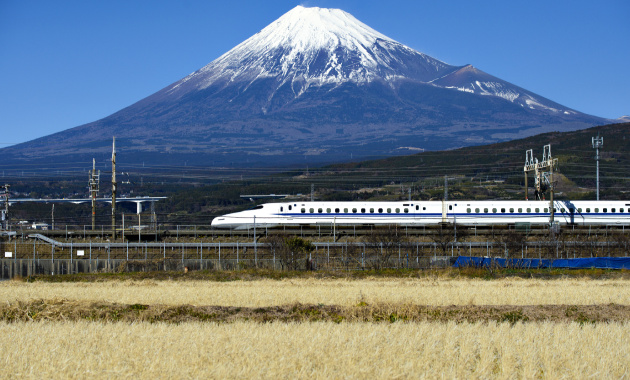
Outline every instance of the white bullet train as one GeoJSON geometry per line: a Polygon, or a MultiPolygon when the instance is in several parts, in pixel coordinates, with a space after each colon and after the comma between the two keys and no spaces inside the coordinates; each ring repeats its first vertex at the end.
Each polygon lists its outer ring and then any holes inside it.
{"type": "MultiPolygon", "coordinates": [[[[446,222],[467,225],[485,225],[523,223],[538,224],[548,224],[550,220],[550,201],[481,201],[453,200],[451,201],[407,201],[385,202],[291,202],[262,204],[247,210],[224,215],[213,219],[212,226],[216,228],[237,229],[248,229],[256,227],[330,225],[391,225],[420,226],[446,222]]],[[[554,202],[554,220],[560,224],[593,225],[630,224],[630,201],[574,201],[560,200],[554,202]]]]}

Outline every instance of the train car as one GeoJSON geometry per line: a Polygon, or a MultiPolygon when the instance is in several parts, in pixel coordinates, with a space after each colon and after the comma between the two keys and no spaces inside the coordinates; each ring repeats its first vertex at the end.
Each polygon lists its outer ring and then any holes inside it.
{"type": "MultiPolygon", "coordinates": [[[[258,227],[336,225],[389,225],[418,226],[442,223],[455,223],[465,225],[485,225],[518,223],[545,224],[550,223],[550,201],[483,201],[453,200],[451,201],[407,201],[385,202],[291,202],[262,204],[247,210],[216,217],[212,222],[214,228],[247,229],[258,227]]],[[[630,224],[630,201],[575,201],[561,200],[554,202],[554,220],[560,224],[591,225],[630,224]]]]}

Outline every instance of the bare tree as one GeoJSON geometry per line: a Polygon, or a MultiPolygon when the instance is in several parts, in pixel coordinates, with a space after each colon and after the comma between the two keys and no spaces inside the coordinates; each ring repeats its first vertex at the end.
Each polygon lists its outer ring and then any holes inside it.
{"type": "Polygon", "coordinates": [[[513,230],[508,230],[503,233],[494,235],[494,241],[498,243],[503,251],[506,258],[516,257],[523,249],[523,245],[526,239],[526,234],[513,230]]]}
{"type": "Polygon", "coordinates": [[[630,245],[630,238],[627,232],[617,231],[610,236],[610,241],[614,243],[615,247],[615,256],[627,256],[628,252],[628,249],[630,245]]]}
{"type": "Polygon", "coordinates": [[[578,257],[596,257],[597,255],[596,245],[597,241],[597,236],[593,234],[579,233],[574,236],[575,245],[573,248],[576,253],[578,257]]]}
{"type": "Polygon", "coordinates": [[[368,247],[373,251],[373,256],[370,261],[372,267],[376,269],[381,269],[389,265],[391,257],[398,254],[398,253],[407,240],[402,231],[400,231],[398,225],[382,227],[380,228],[375,228],[364,238],[368,247]]]}
{"type": "Polygon", "coordinates": [[[355,244],[351,244],[344,247],[342,245],[342,251],[341,258],[342,264],[346,270],[349,270],[351,266],[354,267],[362,268],[362,259],[361,261],[363,251],[360,247],[355,244]]]}
{"type": "Polygon", "coordinates": [[[310,241],[297,237],[289,237],[289,238],[276,234],[270,234],[266,239],[273,253],[275,254],[279,261],[283,270],[297,270],[301,268],[310,269],[314,269],[310,260],[310,254],[314,249],[314,247],[310,241]]]}
{"type": "Polygon", "coordinates": [[[569,252],[567,242],[567,236],[561,232],[556,233],[552,233],[547,235],[541,239],[542,244],[541,249],[542,247],[541,254],[542,258],[552,259],[557,258],[568,257],[569,252]]]}
{"type": "Polygon", "coordinates": [[[466,239],[468,235],[467,230],[460,228],[458,229],[456,224],[447,223],[443,223],[438,226],[440,227],[433,231],[434,233],[430,235],[430,239],[434,242],[441,251],[443,256],[447,256],[449,248],[451,248],[456,241],[462,241],[466,239]]]}

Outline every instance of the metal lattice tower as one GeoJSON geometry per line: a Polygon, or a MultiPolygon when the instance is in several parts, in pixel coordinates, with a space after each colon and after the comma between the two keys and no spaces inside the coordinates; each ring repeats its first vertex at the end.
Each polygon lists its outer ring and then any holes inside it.
{"type": "Polygon", "coordinates": [[[597,137],[593,137],[592,140],[592,145],[595,150],[596,148],[596,154],[595,158],[596,162],[596,198],[599,202],[600,197],[599,196],[599,159],[600,161],[599,150],[601,148],[603,148],[603,137],[600,137],[598,133],[597,137]]]}
{"type": "Polygon", "coordinates": [[[554,187],[553,175],[554,167],[557,167],[557,159],[552,158],[550,144],[548,144],[543,147],[543,158],[541,162],[533,157],[533,150],[526,151],[526,158],[524,167],[525,179],[525,199],[528,200],[527,187],[527,177],[529,172],[533,172],[535,181],[535,194],[536,200],[540,200],[544,199],[544,194],[548,188],[550,191],[550,223],[553,224],[554,220],[554,214],[555,210],[553,205],[554,187]]]}

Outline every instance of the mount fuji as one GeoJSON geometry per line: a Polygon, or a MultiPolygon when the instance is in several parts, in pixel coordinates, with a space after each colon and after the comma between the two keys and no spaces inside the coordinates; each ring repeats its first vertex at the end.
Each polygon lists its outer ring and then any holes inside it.
{"type": "Polygon", "coordinates": [[[126,108],[100,120],[4,149],[4,157],[13,157],[14,162],[74,162],[109,157],[112,136],[116,136],[121,161],[130,163],[179,164],[244,167],[251,166],[294,165],[406,154],[419,151],[445,149],[503,141],[550,131],[569,131],[606,123],[610,121],[581,113],[488,74],[470,65],[453,66],[414,50],[376,31],[342,10],[297,6],[262,30],[199,70],[126,108]]]}

